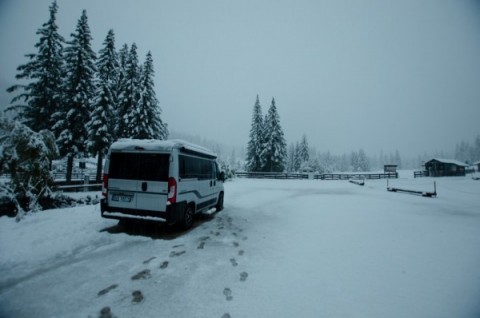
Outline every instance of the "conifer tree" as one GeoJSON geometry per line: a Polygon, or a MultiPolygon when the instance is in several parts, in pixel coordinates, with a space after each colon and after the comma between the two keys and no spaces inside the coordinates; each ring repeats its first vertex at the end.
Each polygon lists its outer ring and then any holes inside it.
{"type": "Polygon", "coordinates": [[[85,9],[77,23],[76,32],[71,34],[72,38],[65,50],[67,76],[65,82],[63,106],[55,115],[57,123],[54,127],[58,134],[57,142],[60,149],[61,155],[67,157],[67,171],[66,178],[67,182],[71,181],[73,166],[73,159],[77,156],[83,156],[86,149],[86,142],[88,138],[87,130],[85,125],[89,120],[92,109],[93,99],[95,92],[94,78],[96,70],[95,62],[96,56],[91,47],[91,36],[85,9]]]}
{"type": "Polygon", "coordinates": [[[288,172],[292,172],[296,170],[294,169],[295,153],[295,145],[292,143],[288,144],[287,157],[286,169],[288,172]]]}
{"type": "Polygon", "coordinates": [[[263,166],[261,157],[263,148],[263,117],[261,107],[259,100],[259,96],[257,95],[255,104],[253,109],[251,129],[250,132],[250,139],[247,146],[247,161],[246,166],[248,171],[261,171],[263,166]]]}
{"type": "Polygon", "coordinates": [[[300,143],[299,150],[299,154],[301,162],[301,164],[303,164],[308,163],[310,159],[308,142],[307,139],[306,135],[304,134],[300,143]]]}
{"type": "Polygon", "coordinates": [[[275,103],[275,99],[272,99],[272,103],[268,111],[267,118],[264,127],[264,146],[262,156],[265,161],[263,168],[264,171],[275,172],[284,172],[286,156],[286,143],[283,131],[280,124],[280,120],[275,103]]]}
{"type": "Polygon", "coordinates": [[[294,152],[294,171],[298,171],[297,172],[300,170],[302,162],[300,152],[300,145],[298,141],[297,141],[295,145],[294,152]]]}
{"type": "Polygon", "coordinates": [[[157,139],[162,140],[168,138],[168,131],[166,126],[161,119],[161,109],[155,93],[153,78],[154,74],[152,52],[148,52],[146,59],[139,73],[140,79],[139,85],[140,95],[140,99],[138,102],[138,106],[129,113],[128,124],[128,130],[131,134],[131,138],[146,139],[157,139]]]}
{"type": "Polygon", "coordinates": [[[362,172],[365,172],[370,170],[370,164],[367,156],[364,150],[362,149],[360,149],[358,153],[358,170],[362,172]]]}
{"type": "Polygon", "coordinates": [[[358,172],[359,170],[359,160],[358,153],[354,151],[352,151],[351,156],[351,170],[354,172],[358,172]]]}
{"type": "Polygon", "coordinates": [[[114,120],[115,124],[114,137],[115,140],[120,137],[120,133],[119,129],[121,128],[120,122],[121,118],[121,105],[122,105],[125,93],[126,81],[126,75],[127,65],[129,54],[129,48],[127,44],[124,44],[118,52],[118,59],[119,63],[118,76],[115,91],[117,109],[115,109],[114,120]]]}
{"type": "Polygon", "coordinates": [[[126,60],[122,94],[121,95],[121,100],[119,103],[118,124],[116,131],[118,132],[118,138],[131,138],[136,132],[131,130],[133,126],[130,122],[135,118],[140,100],[140,70],[137,52],[137,47],[135,43],[133,43],[130,49],[127,60],[126,60]]]}
{"type": "Polygon", "coordinates": [[[23,122],[33,130],[37,132],[44,129],[51,129],[53,125],[52,115],[59,107],[61,103],[61,90],[64,72],[63,68],[64,66],[62,53],[64,40],[58,33],[58,28],[56,24],[56,16],[58,8],[56,1],[54,1],[49,8],[50,16],[49,20],[35,33],[40,36],[39,42],[35,46],[39,51],[35,54],[28,54],[29,62],[16,68],[19,72],[16,76],[17,79],[22,79],[30,82],[25,85],[17,85],[10,87],[7,91],[12,92],[22,89],[24,91],[20,94],[12,99],[12,108],[17,110],[23,122]],[[23,101],[25,104],[16,104],[23,101]]]}
{"type": "Polygon", "coordinates": [[[87,124],[88,138],[88,149],[92,154],[97,155],[97,164],[96,181],[100,182],[101,178],[103,158],[110,145],[114,140],[114,123],[117,98],[115,97],[116,87],[118,83],[119,64],[116,50],[115,49],[115,36],[113,30],[110,30],[104,42],[104,46],[99,52],[99,57],[97,61],[98,77],[97,79],[96,96],[94,100],[94,108],[90,120],[87,124]]]}

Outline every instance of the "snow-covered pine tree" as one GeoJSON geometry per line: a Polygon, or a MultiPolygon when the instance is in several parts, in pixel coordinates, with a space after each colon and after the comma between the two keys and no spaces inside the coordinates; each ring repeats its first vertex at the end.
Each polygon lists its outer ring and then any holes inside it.
{"type": "Polygon", "coordinates": [[[339,166],[339,171],[342,172],[347,172],[349,170],[349,166],[348,159],[346,154],[342,154],[342,155],[339,160],[340,161],[339,166]]]}
{"type": "Polygon", "coordinates": [[[67,157],[67,169],[66,178],[67,182],[71,181],[73,166],[73,159],[77,156],[83,156],[86,150],[86,144],[88,137],[87,129],[85,124],[89,121],[95,94],[95,89],[94,80],[96,69],[95,61],[97,57],[91,47],[92,38],[90,32],[87,15],[84,9],[77,25],[76,32],[71,34],[72,38],[65,50],[66,65],[67,75],[65,83],[63,105],[55,115],[57,122],[54,128],[58,135],[57,141],[61,155],[67,157]]]}
{"type": "Polygon", "coordinates": [[[280,124],[280,120],[275,103],[275,99],[273,97],[272,103],[268,111],[267,118],[264,127],[265,127],[264,132],[265,133],[264,146],[262,156],[265,160],[263,168],[264,171],[273,172],[281,172],[285,170],[286,150],[286,143],[283,131],[280,124]]]}
{"type": "Polygon", "coordinates": [[[358,171],[362,172],[366,172],[370,170],[370,165],[369,160],[364,150],[362,149],[361,148],[358,152],[358,171]]]}
{"type": "Polygon", "coordinates": [[[129,53],[129,48],[127,44],[124,44],[118,52],[118,58],[119,64],[118,77],[115,90],[115,95],[117,100],[116,105],[117,103],[117,108],[114,115],[115,120],[114,121],[115,125],[114,134],[115,140],[119,138],[120,134],[121,124],[120,126],[121,120],[121,105],[123,101],[125,92],[126,83],[126,79],[127,65],[129,53]]]}
{"type": "Polygon", "coordinates": [[[286,169],[288,172],[292,172],[296,171],[294,169],[295,149],[295,145],[292,143],[291,142],[288,146],[287,153],[286,169]]]}
{"type": "Polygon", "coordinates": [[[300,145],[298,141],[297,141],[295,145],[294,154],[294,171],[298,172],[300,170],[302,162],[300,154],[300,145]]]}
{"type": "Polygon", "coordinates": [[[118,138],[131,138],[137,133],[133,130],[135,127],[131,123],[137,116],[139,101],[140,103],[140,74],[141,74],[138,60],[137,47],[135,43],[133,43],[130,49],[128,57],[126,61],[122,95],[119,105],[118,121],[118,138]]]}
{"type": "Polygon", "coordinates": [[[155,93],[153,77],[154,75],[153,60],[151,52],[147,52],[146,59],[140,72],[140,99],[137,107],[137,111],[130,113],[128,130],[132,133],[131,137],[141,139],[156,139],[163,140],[168,138],[168,130],[166,125],[161,118],[161,109],[155,93]]]}
{"type": "Polygon", "coordinates": [[[50,188],[53,184],[53,179],[50,170],[50,163],[58,154],[53,133],[48,130],[43,130],[39,132],[35,132],[26,126],[17,121],[12,121],[0,116],[0,171],[11,174],[11,182],[4,184],[0,184],[0,195],[9,197],[15,204],[20,215],[24,212],[40,210],[39,198],[50,195],[50,188]]]}
{"type": "Polygon", "coordinates": [[[114,140],[114,124],[116,105],[115,91],[118,80],[119,66],[117,54],[115,47],[115,37],[113,29],[109,31],[104,42],[104,46],[99,52],[99,56],[97,62],[98,75],[96,83],[96,96],[94,100],[93,110],[89,122],[87,123],[88,139],[87,148],[92,154],[97,155],[97,162],[96,181],[100,183],[101,179],[103,158],[110,145],[114,140]]]}
{"type": "Polygon", "coordinates": [[[299,154],[302,164],[308,163],[310,159],[310,155],[309,152],[310,152],[306,135],[304,134],[300,143],[299,154]]]}
{"type": "Polygon", "coordinates": [[[255,104],[253,110],[252,117],[252,121],[250,133],[250,139],[247,145],[247,158],[246,167],[248,171],[262,171],[262,161],[261,157],[263,146],[263,127],[264,123],[263,118],[261,107],[259,100],[259,96],[257,95],[255,104]]]}
{"type": "Polygon", "coordinates": [[[354,172],[358,172],[359,170],[359,160],[358,153],[354,151],[352,151],[351,156],[351,166],[350,170],[354,172]]]}
{"type": "Polygon", "coordinates": [[[397,166],[397,169],[402,169],[402,162],[400,154],[398,150],[396,150],[395,153],[394,161],[397,166]]]}
{"type": "Polygon", "coordinates": [[[480,161],[480,135],[477,135],[474,141],[474,151],[473,156],[474,154],[474,159],[472,163],[480,161]]]}
{"type": "Polygon", "coordinates": [[[64,40],[58,33],[58,28],[56,24],[56,16],[58,8],[56,1],[54,1],[49,8],[50,16],[49,20],[35,33],[40,36],[39,42],[34,45],[39,51],[35,54],[28,54],[29,62],[16,68],[19,72],[15,77],[20,80],[27,80],[29,83],[25,85],[15,85],[6,90],[9,92],[14,92],[21,89],[23,92],[12,99],[12,104],[11,109],[17,110],[23,122],[33,130],[38,131],[45,129],[51,129],[54,123],[52,115],[59,107],[61,103],[60,99],[64,73],[64,66],[62,53],[64,40]],[[24,104],[18,104],[20,102],[24,104]]]}

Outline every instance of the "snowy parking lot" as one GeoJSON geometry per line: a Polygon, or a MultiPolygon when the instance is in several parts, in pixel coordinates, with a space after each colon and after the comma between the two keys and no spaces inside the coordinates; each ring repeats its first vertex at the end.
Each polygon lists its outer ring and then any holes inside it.
{"type": "Polygon", "coordinates": [[[0,317],[274,317],[480,317],[480,182],[467,177],[412,179],[409,174],[404,178],[390,180],[390,185],[423,191],[432,191],[435,180],[439,197],[432,198],[386,191],[386,180],[367,180],[362,187],[345,181],[237,179],[226,183],[225,211],[199,218],[192,230],[185,233],[163,226],[142,224],[126,227],[100,217],[99,205],[44,211],[27,217],[17,224],[13,218],[0,217],[0,317]]]}

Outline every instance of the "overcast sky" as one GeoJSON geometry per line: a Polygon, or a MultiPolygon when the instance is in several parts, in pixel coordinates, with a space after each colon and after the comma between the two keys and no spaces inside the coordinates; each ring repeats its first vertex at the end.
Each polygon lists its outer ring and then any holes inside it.
{"type": "MultiPolygon", "coordinates": [[[[472,0],[331,1],[277,0],[150,0],[123,1],[119,0],[58,0],[59,9],[57,19],[61,34],[69,40],[83,9],[87,10],[94,48],[98,52],[109,29],[115,29],[117,49],[124,43],[137,43],[142,63],[148,50],[152,52],[156,74],[155,81],[157,95],[170,130],[194,134],[229,145],[245,146],[248,140],[252,111],[257,93],[265,114],[274,96],[287,142],[296,142],[306,133],[310,145],[320,150],[339,154],[362,148],[370,155],[393,152],[398,149],[404,157],[443,150],[450,151],[462,140],[470,142],[480,133],[480,2],[472,0]]],[[[39,40],[35,33],[48,18],[49,0],[0,0],[0,100],[5,103],[5,88],[15,82],[16,66],[26,62],[25,54],[35,52],[34,44],[39,40]]]]}

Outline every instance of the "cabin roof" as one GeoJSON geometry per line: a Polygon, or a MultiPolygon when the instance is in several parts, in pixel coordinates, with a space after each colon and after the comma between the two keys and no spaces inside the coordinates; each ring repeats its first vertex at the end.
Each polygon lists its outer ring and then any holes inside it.
{"type": "Polygon", "coordinates": [[[451,159],[447,159],[435,158],[426,162],[427,163],[432,161],[436,161],[442,163],[449,164],[453,164],[459,166],[467,167],[468,165],[464,163],[457,160],[451,159]]]}

